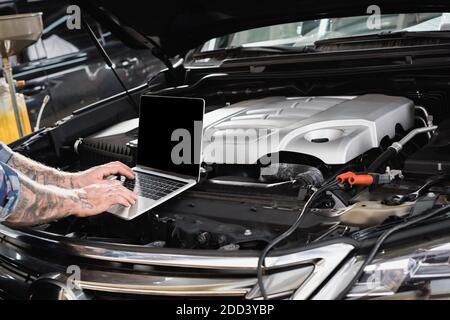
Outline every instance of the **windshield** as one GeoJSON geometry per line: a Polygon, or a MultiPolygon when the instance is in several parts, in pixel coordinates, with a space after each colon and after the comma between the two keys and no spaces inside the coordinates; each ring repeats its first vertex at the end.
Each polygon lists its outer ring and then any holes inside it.
{"type": "Polygon", "coordinates": [[[316,41],[320,40],[373,34],[406,31],[412,31],[416,32],[425,31],[450,31],[450,13],[416,13],[414,14],[395,14],[375,16],[371,15],[352,17],[319,19],[271,26],[248,30],[213,39],[207,42],[200,48],[200,52],[204,52],[237,47],[277,47],[281,46],[292,47],[299,47],[312,46],[316,41]]]}

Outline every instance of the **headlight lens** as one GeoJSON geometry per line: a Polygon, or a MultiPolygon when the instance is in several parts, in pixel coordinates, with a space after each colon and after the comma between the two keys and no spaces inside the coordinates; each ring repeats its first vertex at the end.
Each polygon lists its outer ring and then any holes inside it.
{"type": "Polygon", "coordinates": [[[349,299],[368,299],[372,298],[385,299],[450,299],[450,240],[447,238],[448,242],[444,244],[430,244],[425,246],[410,248],[401,252],[395,250],[379,257],[370,265],[366,267],[363,275],[359,281],[346,297],[349,299]]]}

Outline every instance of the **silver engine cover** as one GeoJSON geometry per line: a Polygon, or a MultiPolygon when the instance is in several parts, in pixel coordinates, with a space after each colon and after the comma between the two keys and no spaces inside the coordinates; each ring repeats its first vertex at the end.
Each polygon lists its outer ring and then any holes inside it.
{"type": "Polygon", "coordinates": [[[401,125],[404,130],[410,130],[414,125],[414,103],[407,98],[373,94],[351,97],[273,97],[256,100],[245,101],[213,111],[205,115],[204,126],[205,130],[203,141],[203,161],[210,163],[224,163],[253,164],[266,155],[283,151],[299,153],[313,156],[328,164],[345,164],[373,148],[379,147],[382,139],[387,136],[394,139],[396,131],[396,125],[401,125]],[[215,142],[219,136],[225,143],[224,153],[249,154],[245,157],[234,157],[232,161],[227,161],[221,152],[204,152],[215,142]],[[268,139],[269,135],[277,138],[277,143],[272,143],[266,148],[250,148],[263,139],[268,139]],[[259,133],[248,139],[236,139],[236,135],[240,135],[249,128],[259,133]]]}

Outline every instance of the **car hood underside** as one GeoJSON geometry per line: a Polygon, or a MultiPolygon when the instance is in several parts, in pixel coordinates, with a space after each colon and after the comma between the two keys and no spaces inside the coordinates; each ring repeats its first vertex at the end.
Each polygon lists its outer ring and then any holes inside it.
{"type": "MultiPolygon", "coordinates": [[[[374,4],[372,0],[350,0],[340,1],[324,0],[320,1],[300,0],[262,1],[249,0],[245,1],[219,1],[203,0],[191,1],[147,2],[132,0],[125,2],[117,2],[102,0],[77,0],[76,2],[88,13],[105,25],[128,45],[136,48],[161,47],[167,56],[182,55],[212,38],[235,32],[264,26],[318,18],[368,15],[368,7],[374,4]]],[[[418,0],[382,0],[375,3],[380,7],[382,14],[396,13],[427,12],[444,12],[450,8],[450,4],[443,0],[434,0],[425,2],[418,0]]]]}

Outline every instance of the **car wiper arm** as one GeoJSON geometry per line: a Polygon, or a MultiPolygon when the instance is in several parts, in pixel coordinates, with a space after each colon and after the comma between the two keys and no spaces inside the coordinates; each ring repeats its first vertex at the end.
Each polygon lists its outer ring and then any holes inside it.
{"type": "Polygon", "coordinates": [[[314,43],[315,46],[330,44],[353,43],[358,43],[366,41],[380,40],[393,39],[402,39],[437,38],[446,38],[450,39],[450,32],[446,31],[399,31],[397,32],[382,32],[373,34],[369,34],[358,36],[354,36],[334,38],[329,39],[319,40],[314,43]]]}
{"type": "Polygon", "coordinates": [[[230,54],[243,52],[246,53],[257,53],[280,54],[296,54],[301,53],[316,52],[313,46],[296,47],[282,46],[236,46],[234,47],[230,47],[202,52],[198,52],[193,54],[193,58],[198,59],[207,58],[217,56],[227,56],[230,54]]]}

